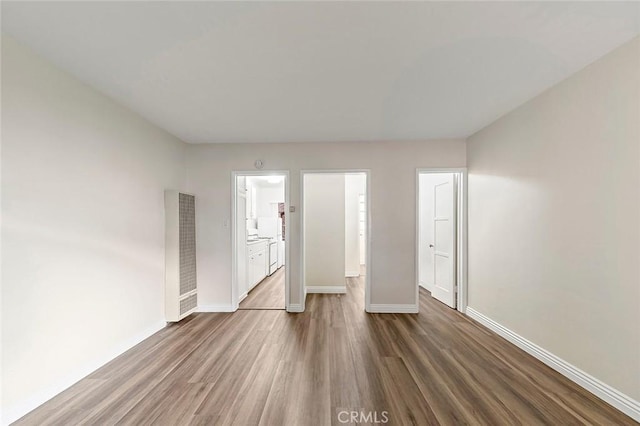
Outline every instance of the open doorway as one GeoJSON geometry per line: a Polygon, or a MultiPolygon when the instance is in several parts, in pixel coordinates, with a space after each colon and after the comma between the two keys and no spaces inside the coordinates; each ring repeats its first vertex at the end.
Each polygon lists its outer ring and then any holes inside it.
{"type": "Polygon", "coordinates": [[[465,270],[465,243],[466,239],[464,192],[465,171],[461,169],[419,169],[417,173],[417,288],[422,287],[434,298],[452,308],[463,311],[465,304],[464,284],[466,279],[465,270]]]}
{"type": "Polygon", "coordinates": [[[288,247],[288,209],[289,203],[288,172],[235,172],[233,176],[234,195],[233,248],[232,265],[233,269],[232,298],[234,309],[285,309],[289,306],[288,247]]]}
{"type": "Polygon", "coordinates": [[[301,282],[303,294],[344,294],[362,306],[362,310],[368,310],[369,303],[369,275],[366,271],[369,267],[369,218],[368,171],[353,170],[345,171],[301,171],[302,199],[302,277],[301,282]]]}

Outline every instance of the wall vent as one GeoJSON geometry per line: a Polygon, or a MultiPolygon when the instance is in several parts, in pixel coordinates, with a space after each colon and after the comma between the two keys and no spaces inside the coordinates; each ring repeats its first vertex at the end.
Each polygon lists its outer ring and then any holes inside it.
{"type": "Polygon", "coordinates": [[[172,322],[178,321],[195,311],[197,307],[197,283],[196,250],[195,205],[195,197],[189,194],[181,193],[177,191],[165,191],[165,220],[166,224],[165,237],[165,313],[167,321],[172,322]]]}

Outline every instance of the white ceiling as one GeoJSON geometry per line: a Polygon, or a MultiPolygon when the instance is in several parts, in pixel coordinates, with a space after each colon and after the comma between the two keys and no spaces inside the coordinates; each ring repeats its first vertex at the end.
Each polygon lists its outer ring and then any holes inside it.
{"type": "Polygon", "coordinates": [[[307,2],[2,2],[2,29],[63,68],[187,142],[273,142],[398,140],[466,137],[640,33],[640,3],[582,2],[569,3],[459,2],[307,2]]]}

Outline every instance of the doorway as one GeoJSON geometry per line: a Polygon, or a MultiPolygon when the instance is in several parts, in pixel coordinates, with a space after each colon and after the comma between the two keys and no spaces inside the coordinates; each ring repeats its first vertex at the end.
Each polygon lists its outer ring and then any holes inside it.
{"type": "Polygon", "coordinates": [[[421,286],[431,296],[450,307],[464,312],[466,304],[465,298],[466,272],[466,219],[465,190],[466,169],[418,169],[417,174],[417,257],[416,261],[417,275],[417,292],[421,286]]]}
{"type": "Polygon", "coordinates": [[[369,310],[370,300],[370,265],[369,232],[370,228],[369,201],[369,172],[365,170],[316,170],[301,172],[301,246],[302,250],[301,287],[302,294],[336,294],[351,298],[365,310],[369,310]]]}
{"type": "Polygon", "coordinates": [[[232,224],[232,300],[233,310],[263,310],[267,309],[284,310],[289,308],[289,252],[288,248],[289,234],[289,191],[288,172],[234,172],[232,178],[233,207],[232,224]]]}

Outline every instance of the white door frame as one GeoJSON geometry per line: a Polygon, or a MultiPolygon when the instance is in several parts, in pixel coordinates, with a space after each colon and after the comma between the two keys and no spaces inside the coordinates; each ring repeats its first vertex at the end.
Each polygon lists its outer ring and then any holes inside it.
{"type": "Polygon", "coordinates": [[[231,268],[232,266],[231,294],[231,301],[232,311],[236,311],[239,306],[239,294],[237,278],[237,254],[236,252],[237,242],[236,221],[238,188],[237,187],[237,177],[242,176],[285,176],[285,233],[285,309],[290,313],[290,256],[289,243],[291,231],[290,224],[290,214],[289,210],[290,202],[290,179],[288,170],[253,170],[249,171],[233,171],[231,175],[232,201],[231,224],[232,244],[231,249],[232,257],[231,268]]]}
{"type": "Polygon", "coordinates": [[[420,190],[419,177],[421,174],[436,173],[450,173],[457,174],[457,200],[456,257],[457,261],[456,270],[456,281],[455,283],[457,292],[456,309],[465,314],[467,305],[467,192],[467,168],[416,168],[416,238],[415,265],[416,283],[416,303],[419,309],[419,280],[420,240],[421,231],[419,214],[420,212],[420,190]]]}
{"type": "Polygon", "coordinates": [[[300,293],[302,296],[302,312],[305,308],[306,298],[306,290],[304,285],[305,279],[304,272],[305,270],[304,257],[304,175],[309,174],[365,174],[366,178],[365,181],[366,187],[365,191],[366,197],[366,247],[365,260],[366,264],[365,285],[365,311],[370,313],[371,297],[371,277],[372,273],[371,260],[371,186],[370,182],[371,174],[370,169],[316,169],[312,170],[300,170],[300,221],[301,225],[300,230],[300,246],[301,250],[300,263],[300,293]]]}

